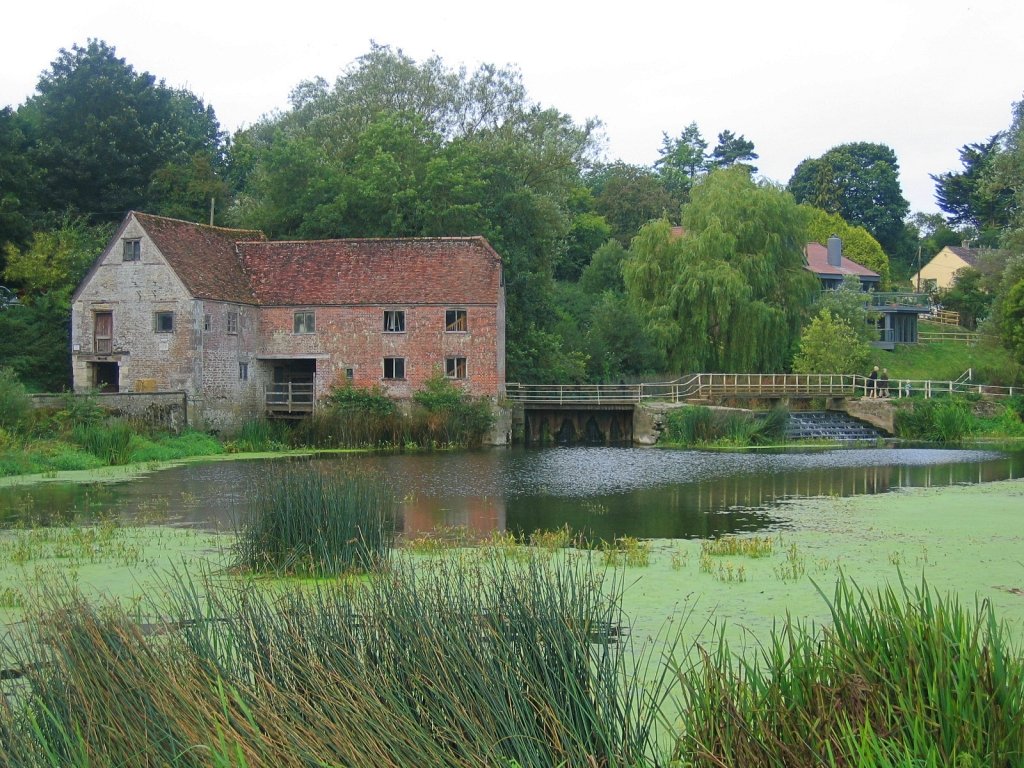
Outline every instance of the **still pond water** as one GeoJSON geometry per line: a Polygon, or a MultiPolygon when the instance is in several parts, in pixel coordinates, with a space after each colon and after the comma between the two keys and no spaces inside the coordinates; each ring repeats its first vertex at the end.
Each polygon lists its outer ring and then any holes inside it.
{"type": "Polygon", "coordinates": [[[254,483],[291,461],[307,462],[327,473],[347,466],[387,475],[400,500],[405,533],[412,534],[448,526],[462,526],[479,535],[500,529],[524,533],[567,525],[601,540],[626,535],[657,538],[692,538],[759,530],[779,523],[774,513],[784,500],[803,497],[882,493],[905,487],[975,483],[1024,477],[1024,450],[1002,451],[919,448],[886,448],[740,453],[650,449],[573,447],[544,449],[496,449],[476,452],[384,455],[333,455],[328,457],[218,462],[178,466],[121,483],[87,484],[46,483],[34,486],[0,488],[0,528],[22,519],[58,519],[112,513],[209,528],[230,529],[244,513],[254,483]]]}

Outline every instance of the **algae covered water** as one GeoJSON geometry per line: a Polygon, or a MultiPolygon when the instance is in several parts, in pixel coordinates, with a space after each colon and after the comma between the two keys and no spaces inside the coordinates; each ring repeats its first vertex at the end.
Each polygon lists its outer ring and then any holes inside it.
{"type": "Polygon", "coordinates": [[[530,450],[500,449],[461,453],[351,454],[306,458],[223,461],[175,466],[121,482],[85,483],[48,482],[24,486],[0,487],[0,527],[28,521],[116,514],[169,524],[228,530],[245,511],[253,481],[272,465],[297,461],[309,462],[326,473],[354,468],[386,476],[400,500],[405,533],[411,534],[444,527],[463,527],[481,535],[500,529],[524,533],[566,525],[595,537],[700,538],[735,532],[750,532],[785,524],[777,513],[779,505],[789,499],[884,493],[895,489],[980,483],[1024,477],[1024,450],[885,448],[726,453],[705,451],[575,447],[530,450]]]}

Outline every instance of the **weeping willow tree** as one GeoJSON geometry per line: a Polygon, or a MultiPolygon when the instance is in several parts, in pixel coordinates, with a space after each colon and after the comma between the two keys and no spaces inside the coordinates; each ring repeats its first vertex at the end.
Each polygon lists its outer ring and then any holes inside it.
{"type": "Polygon", "coordinates": [[[675,370],[708,371],[781,371],[787,366],[818,287],[815,278],[804,267],[805,217],[790,195],[775,186],[755,183],[743,168],[712,172],[695,187],[682,215],[684,234],[680,236],[664,219],[644,226],[633,241],[623,271],[627,292],[662,346],[669,363],[675,370]]]}

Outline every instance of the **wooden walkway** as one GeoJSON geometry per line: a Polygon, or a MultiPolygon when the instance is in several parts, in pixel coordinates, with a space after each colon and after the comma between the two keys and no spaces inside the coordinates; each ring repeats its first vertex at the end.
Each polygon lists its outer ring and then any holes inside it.
{"type": "MultiPolygon", "coordinates": [[[[704,373],[685,376],[668,383],[550,385],[506,383],[506,399],[527,406],[598,407],[633,404],[649,401],[687,402],[729,397],[759,399],[834,397],[865,397],[869,392],[869,381],[866,376],[839,374],[743,374],[704,373]]],[[[946,394],[973,393],[991,397],[1005,397],[1024,393],[1023,388],[1001,387],[972,383],[967,375],[956,381],[941,381],[893,379],[889,381],[889,396],[895,399],[914,396],[932,397],[946,394]]]]}

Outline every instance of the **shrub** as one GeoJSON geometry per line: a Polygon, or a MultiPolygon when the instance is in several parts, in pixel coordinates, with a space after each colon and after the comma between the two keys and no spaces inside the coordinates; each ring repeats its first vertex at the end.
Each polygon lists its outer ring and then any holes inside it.
{"type": "Polygon", "coordinates": [[[368,388],[356,387],[347,382],[344,386],[333,388],[325,400],[329,408],[339,411],[353,411],[365,414],[373,414],[379,416],[388,416],[396,412],[396,405],[384,392],[379,386],[368,388]]]}
{"type": "Polygon", "coordinates": [[[15,430],[20,428],[24,423],[32,410],[32,404],[26,389],[12,369],[5,367],[0,367],[0,427],[15,430]]]}
{"type": "Polygon", "coordinates": [[[235,553],[237,565],[256,571],[321,575],[371,569],[388,554],[394,534],[397,502],[389,485],[381,478],[364,474],[325,475],[308,466],[289,465],[285,470],[264,474],[252,490],[250,511],[239,521],[235,553]]]}

